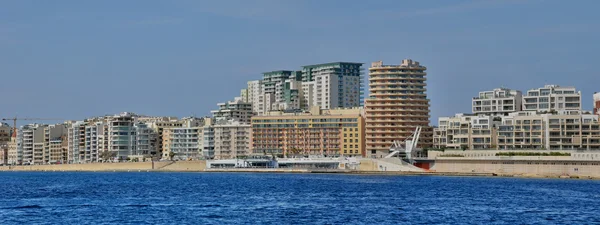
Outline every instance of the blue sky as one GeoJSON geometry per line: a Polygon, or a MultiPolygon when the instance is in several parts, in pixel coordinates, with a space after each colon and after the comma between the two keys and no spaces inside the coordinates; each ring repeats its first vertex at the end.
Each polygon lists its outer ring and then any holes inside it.
{"type": "Polygon", "coordinates": [[[363,62],[368,66],[372,61],[382,60],[387,64],[396,64],[405,58],[413,58],[428,67],[428,94],[431,101],[432,123],[437,123],[437,117],[470,111],[471,98],[481,91],[503,86],[524,91],[548,84],[575,86],[582,91],[584,109],[591,109],[593,91],[600,91],[597,66],[600,32],[600,1],[552,1],[548,0],[490,1],[420,1],[376,0],[372,1],[330,0],[276,0],[162,1],[142,0],[120,1],[33,1],[0,1],[0,117],[14,116],[76,119],[128,111],[151,115],[168,115],[172,116],[207,115],[217,104],[237,96],[248,80],[260,79],[262,72],[283,69],[300,69],[302,65],[335,61],[363,62]]]}

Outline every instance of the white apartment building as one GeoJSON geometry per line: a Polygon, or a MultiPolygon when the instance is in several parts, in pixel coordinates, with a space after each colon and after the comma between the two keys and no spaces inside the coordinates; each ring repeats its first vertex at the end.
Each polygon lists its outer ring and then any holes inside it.
{"type": "Polygon", "coordinates": [[[495,148],[496,144],[495,133],[495,128],[500,124],[500,120],[493,116],[487,115],[475,115],[457,114],[453,117],[440,117],[438,121],[439,128],[434,128],[434,148],[443,149],[449,148],[450,149],[490,149],[495,148]]]}
{"type": "Polygon", "coordinates": [[[545,85],[544,87],[530,90],[527,93],[523,98],[523,110],[530,111],[546,112],[563,110],[580,111],[582,110],[581,101],[581,92],[576,90],[575,87],[561,87],[557,85],[545,85]]]}
{"type": "Polygon", "coordinates": [[[250,147],[251,127],[250,123],[244,124],[237,122],[225,124],[220,124],[212,126],[214,130],[214,159],[231,159],[248,156],[251,152],[250,147]]]}
{"type": "Polygon", "coordinates": [[[80,163],[85,162],[85,147],[84,143],[85,137],[85,123],[82,121],[75,121],[70,123],[68,129],[67,136],[68,162],[71,163],[80,163]]]}
{"type": "Polygon", "coordinates": [[[508,89],[504,88],[497,88],[490,91],[486,91],[480,92],[478,97],[474,97],[472,100],[472,112],[476,114],[493,115],[507,115],[512,112],[521,111],[522,107],[522,95],[521,91],[508,89]]]}
{"type": "Polygon", "coordinates": [[[136,148],[135,128],[134,127],[135,119],[132,114],[127,113],[123,113],[112,117],[109,117],[107,121],[108,133],[106,134],[108,143],[108,150],[114,153],[116,159],[125,160],[136,148]]]}
{"type": "Polygon", "coordinates": [[[80,162],[96,162],[101,161],[100,153],[108,149],[104,149],[104,133],[106,125],[104,122],[98,121],[100,122],[93,122],[86,124],[88,125],[83,125],[84,130],[83,134],[84,138],[83,143],[84,143],[83,148],[83,153],[82,158],[79,159],[80,162]]]}
{"type": "Polygon", "coordinates": [[[310,107],[317,105],[313,102],[314,100],[314,95],[315,91],[314,89],[315,85],[315,81],[307,81],[309,82],[302,81],[302,91],[300,101],[300,108],[303,109],[310,109],[310,107]]]}
{"type": "Polygon", "coordinates": [[[163,134],[163,146],[162,159],[171,159],[171,154],[173,154],[172,160],[197,160],[203,158],[201,145],[202,139],[201,140],[203,129],[203,127],[184,127],[180,128],[165,128],[163,134]]]}
{"type": "Polygon", "coordinates": [[[157,149],[155,145],[157,139],[156,134],[153,129],[146,124],[138,122],[134,124],[135,136],[135,149],[130,154],[129,158],[138,158],[149,157],[157,154],[157,149]]]}
{"type": "Polygon", "coordinates": [[[358,107],[363,105],[362,96],[362,77],[363,73],[361,67],[362,63],[336,62],[330,63],[304,66],[302,72],[302,80],[306,82],[314,82],[312,98],[312,106],[318,106],[322,109],[329,109],[341,107],[345,108],[358,107]]]}
{"type": "Polygon", "coordinates": [[[233,101],[218,104],[219,109],[211,111],[216,122],[238,121],[241,123],[250,123],[250,119],[253,114],[252,107],[251,103],[243,102],[240,97],[236,97],[233,101]]]}
{"type": "Polygon", "coordinates": [[[37,163],[40,164],[42,163],[43,155],[44,133],[44,126],[37,124],[29,124],[21,127],[18,132],[18,147],[17,154],[21,157],[17,156],[17,160],[24,164],[29,165],[37,163]]]}
{"type": "Polygon", "coordinates": [[[274,103],[279,103],[284,101],[284,91],[285,81],[291,77],[293,72],[293,71],[281,70],[268,72],[263,73],[263,79],[262,83],[263,87],[263,94],[272,94],[274,98],[274,103]]]}
{"type": "Polygon", "coordinates": [[[240,94],[240,99],[241,97],[242,101],[247,102],[251,103],[250,102],[248,98],[248,89],[241,89],[240,94]]]}
{"type": "Polygon", "coordinates": [[[262,85],[262,80],[257,80],[253,81],[249,81],[248,84],[246,91],[247,91],[247,95],[248,103],[249,101],[252,105],[252,110],[256,115],[261,113],[264,112],[264,106],[261,101],[265,101],[260,97],[264,98],[263,90],[262,85]]]}
{"type": "Polygon", "coordinates": [[[200,139],[202,140],[202,147],[201,145],[202,152],[202,156],[206,159],[214,159],[215,157],[215,130],[213,124],[206,124],[202,129],[202,135],[200,139]]]}

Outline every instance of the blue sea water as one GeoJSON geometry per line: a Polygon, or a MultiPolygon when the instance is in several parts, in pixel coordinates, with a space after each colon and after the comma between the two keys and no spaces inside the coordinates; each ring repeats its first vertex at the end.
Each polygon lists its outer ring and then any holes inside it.
{"type": "Polygon", "coordinates": [[[483,177],[388,176],[321,174],[191,173],[64,173],[2,172],[0,176],[0,224],[600,224],[600,181],[586,180],[529,179],[483,177]]]}

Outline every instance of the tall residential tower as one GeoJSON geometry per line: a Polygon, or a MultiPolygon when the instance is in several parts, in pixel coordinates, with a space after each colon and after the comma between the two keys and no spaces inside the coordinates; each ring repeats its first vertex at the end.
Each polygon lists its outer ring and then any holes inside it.
{"type": "Polygon", "coordinates": [[[404,59],[400,65],[384,65],[382,61],[374,62],[369,69],[369,80],[370,94],[366,102],[365,110],[366,114],[366,144],[367,156],[379,158],[388,154],[391,146],[394,141],[403,141],[411,135],[417,126],[423,127],[419,143],[419,147],[428,147],[432,145],[432,130],[429,126],[429,101],[426,94],[426,67],[422,66],[418,62],[408,59],[404,59]]]}

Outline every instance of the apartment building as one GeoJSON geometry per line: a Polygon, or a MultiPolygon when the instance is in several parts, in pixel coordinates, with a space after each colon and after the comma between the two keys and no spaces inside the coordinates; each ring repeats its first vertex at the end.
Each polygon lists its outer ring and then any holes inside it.
{"type": "Polygon", "coordinates": [[[201,136],[202,144],[201,148],[202,150],[202,156],[206,159],[214,159],[215,157],[215,133],[214,124],[206,124],[202,129],[202,138],[201,136]]]}
{"type": "Polygon", "coordinates": [[[164,129],[171,128],[180,128],[184,126],[184,121],[182,120],[175,120],[171,118],[166,120],[160,121],[156,121],[149,123],[147,123],[149,127],[153,129],[153,130],[156,134],[156,141],[155,143],[157,154],[162,155],[164,143],[163,138],[164,129]]]}
{"type": "Polygon", "coordinates": [[[253,114],[252,107],[251,103],[246,102],[242,101],[240,97],[236,97],[233,101],[218,104],[219,109],[211,111],[215,120],[217,123],[231,121],[237,121],[243,123],[250,124],[250,119],[253,114]]]}
{"type": "Polygon", "coordinates": [[[134,150],[130,153],[129,157],[132,158],[139,158],[137,159],[149,158],[158,154],[157,149],[155,145],[157,137],[153,129],[146,124],[138,122],[134,124],[134,130],[135,146],[134,150]]]}
{"type": "Polygon", "coordinates": [[[274,98],[274,102],[279,103],[284,102],[284,91],[285,81],[289,79],[295,71],[281,70],[277,70],[279,71],[275,71],[267,72],[263,73],[263,79],[262,84],[263,90],[263,94],[271,94],[274,98]]]}
{"type": "Polygon", "coordinates": [[[498,127],[498,149],[547,149],[545,144],[546,136],[545,127],[546,117],[535,112],[535,111],[515,112],[501,118],[502,122],[498,127]]]}
{"type": "Polygon", "coordinates": [[[523,97],[521,91],[504,88],[497,88],[490,91],[484,91],[479,93],[479,96],[472,98],[472,111],[474,114],[495,115],[507,115],[512,112],[521,111],[522,107],[522,99],[523,97]]]}
{"type": "Polygon", "coordinates": [[[13,132],[13,128],[11,128],[8,124],[4,123],[0,123],[0,163],[4,164],[8,164],[8,158],[9,154],[8,154],[10,139],[11,141],[11,135],[13,132]]]}
{"type": "Polygon", "coordinates": [[[18,140],[17,135],[19,132],[15,130],[13,130],[13,132],[11,136],[10,141],[8,144],[8,165],[18,165],[22,164],[22,155],[19,151],[21,148],[17,145],[19,144],[18,140]]]}
{"type": "Polygon", "coordinates": [[[6,123],[0,123],[0,145],[6,143],[10,141],[11,135],[13,131],[13,128],[11,127],[6,123]]]}
{"type": "Polygon", "coordinates": [[[36,164],[41,164],[43,157],[44,133],[44,126],[39,124],[31,124],[20,127],[19,132],[17,137],[18,141],[18,147],[17,154],[22,156],[21,157],[17,156],[17,158],[21,158],[21,163],[27,165],[36,164]]]}
{"type": "Polygon", "coordinates": [[[256,115],[260,114],[264,112],[264,104],[260,101],[264,101],[264,95],[262,85],[262,80],[257,80],[253,81],[249,81],[247,84],[247,88],[246,90],[247,96],[247,102],[251,103],[252,105],[252,110],[255,115],[256,115]]]}
{"type": "Polygon", "coordinates": [[[306,106],[318,106],[323,109],[328,109],[354,107],[358,107],[363,105],[362,96],[363,89],[362,82],[362,68],[363,63],[341,62],[334,62],[329,63],[303,66],[301,80],[304,82],[311,82],[312,87],[312,104],[306,106]]]}
{"type": "Polygon", "coordinates": [[[497,144],[496,131],[496,127],[500,124],[500,120],[496,119],[496,117],[488,115],[475,115],[457,114],[453,117],[440,117],[438,121],[438,127],[433,129],[433,147],[439,149],[495,149],[497,144]]]}
{"type": "Polygon", "coordinates": [[[218,124],[211,126],[214,133],[214,159],[230,159],[246,157],[250,154],[250,145],[251,127],[249,123],[241,123],[238,121],[234,121],[226,124],[218,124]]]}
{"type": "Polygon", "coordinates": [[[600,93],[596,92],[595,94],[594,92],[593,99],[594,102],[593,107],[593,114],[598,115],[600,115],[600,93]]]}
{"type": "Polygon", "coordinates": [[[183,160],[197,160],[203,158],[201,145],[202,139],[201,140],[203,129],[203,127],[199,127],[194,127],[166,128],[164,130],[162,139],[164,140],[163,144],[162,159],[183,160]],[[171,159],[171,153],[173,157],[171,159]]]}
{"type": "Polygon", "coordinates": [[[546,115],[547,126],[546,131],[548,135],[546,142],[547,149],[576,150],[600,150],[600,124],[598,119],[598,115],[594,115],[578,112],[566,111],[564,112],[560,112],[556,115],[546,115]]]}
{"type": "Polygon", "coordinates": [[[41,161],[37,161],[34,163],[42,164],[55,163],[59,161],[52,160],[52,150],[57,150],[51,148],[55,146],[59,142],[61,147],[58,148],[62,150],[62,139],[65,138],[68,132],[68,128],[66,124],[56,124],[54,125],[44,126],[44,137],[42,157],[41,161]]]}
{"type": "Polygon", "coordinates": [[[563,87],[556,85],[545,85],[545,87],[529,90],[523,98],[523,110],[528,111],[548,112],[555,111],[565,110],[578,111],[582,111],[581,98],[581,92],[576,90],[575,87],[563,87]]]}
{"type": "Polygon", "coordinates": [[[303,91],[302,86],[302,81],[296,80],[295,78],[293,79],[288,79],[285,81],[284,92],[284,99],[283,103],[278,104],[278,110],[286,110],[301,109],[303,96],[302,98],[303,91]]]}
{"type": "Polygon", "coordinates": [[[242,100],[242,101],[250,103],[248,96],[248,89],[241,89],[240,93],[240,97],[242,100]]]}
{"type": "Polygon", "coordinates": [[[438,148],[455,149],[464,148],[464,146],[474,150],[488,149],[509,150],[531,149],[538,150],[600,150],[600,124],[597,116],[587,112],[563,110],[551,113],[542,113],[534,111],[524,111],[511,113],[507,116],[499,116],[482,118],[482,115],[478,115],[480,125],[491,119],[493,121],[479,130],[473,128],[475,124],[468,121],[473,121],[473,117],[458,115],[452,118],[444,117],[439,119],[439,127],[434,130],[434,147],[438,148]],[[476,138],[480,138],[486,145],[477,145],[476,138]]]}
{"type": "Polygon", "coordinates": [[[49,162],[50,164],[54,164],[58,163],[63,164],[68,162],[68,139],[66,135],[63,135],[62,137],[50,140],[49,145],[49,162]]]}
{"type": "Polygon", "coordinates": [[[419,147],[431,147],[433,143],[433,130],[429,125],[429,101],[426,94],[426,68],[415,61],[409,59],[405,59],[398,65],[384,65],[382,61],[374,62],[369,69],[369,83],[370,91],[369,98],[365,99],[366,123],[366,144],[367,156],[372,157],[382,157],[388,154],[393,141],[402,141],[409,137],[414,131],[416,126],[421,126],[422,130],[419,143],[419,147]]]}
{"type": "Polygon", "coordinates": [[[300,113],[293,113],[273,112],[267,115],[252,117],[252,150],[253,154],[262,154],[275,155],[281,157],[289,157],[301,155],[338,156],[364,156],[365,152],[364,139],[364,122],[362,110],[359,108],[343,109],[333,109],[327,110],[321,109],[317,106],[312,108],[310,112],[300,113]]]}
{"type": "Polygon", "coordinates": [[[300,109],[310,109],[310,107],[317,105],[314,103],[315,83],[314,81],[305,81],[303,80],[301,84],[302,87],[300,99],[300,109]]]}

